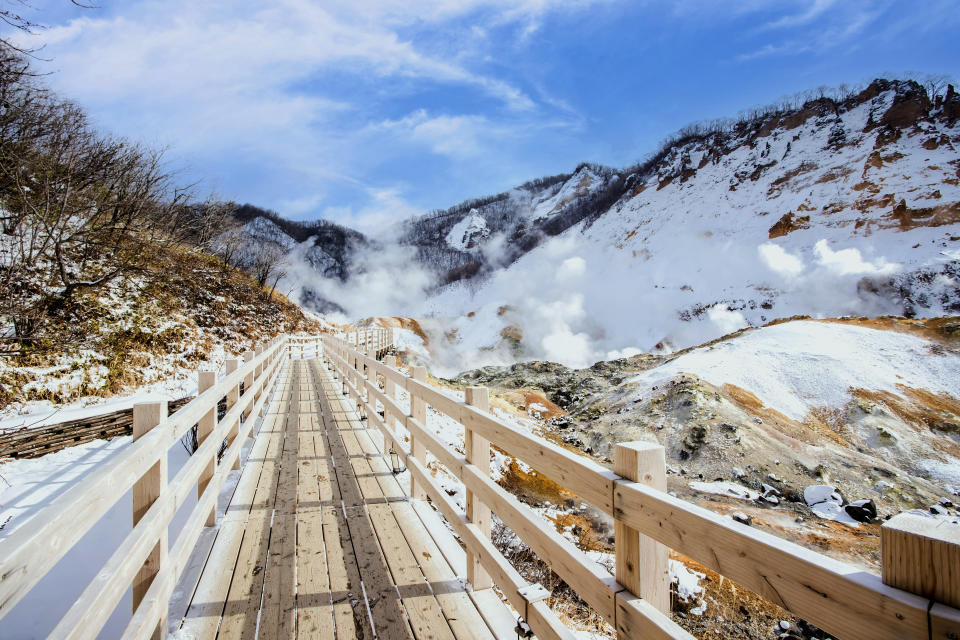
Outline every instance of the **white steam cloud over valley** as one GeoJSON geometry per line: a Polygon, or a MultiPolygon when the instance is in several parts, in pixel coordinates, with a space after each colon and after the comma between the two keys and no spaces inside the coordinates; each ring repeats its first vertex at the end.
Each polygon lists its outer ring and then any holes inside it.
{"type": "Polygon", "coordinates": [[[576,367],[651,351],[669,351],[702,343],[742,328],[797,314],[820,316],[902,314],[902,306],[896,299],[876,292],[869,284],[889,282],[902,268],[866,242],[859,248],[819,239],[806,248],[789,248],[772,240],[752,247],[695,235],[674,238],[673,245],[658,256],[638,260],[632,253],[584,242],[581,234],[565,234],[548,241],[508,267],[478,281],[458,282],[436,290],[433,275],[416,261],[412,248],[384,244],[357,257],[358,269],[345,281],[320,277],[302,257],[302,247],[292,250],[285,285],[295,299],[304,283],[344,310],[328,316],[341,323],[376,316],[418,317],[430,339],[431,367],[443,376],[490,364],[510,364],[519,360],[548,360],[576,367]]]}

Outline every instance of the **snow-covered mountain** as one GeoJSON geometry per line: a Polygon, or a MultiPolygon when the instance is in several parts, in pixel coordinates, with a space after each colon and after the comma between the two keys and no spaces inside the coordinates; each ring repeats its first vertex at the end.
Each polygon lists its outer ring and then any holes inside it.
{"type": "MultiPolygon", "coordinates": [[[[323,294],[354,317],[384,313],[435,317],[436,341],[451,347],[450,368],[462,357],[475,365],[524,357],[549,359],[576,365],[639,350],[671,349],[699,343],[741,327],[793,315],[940,315],[960,311],[957,277],[960,270],[960,97],[951,89],[932,97],[917,82],[876,80],[858,94],[814,99],[793,107],[771,108],[729,124],[688,128],[642,164],[621,171],[584,163],[571,174],[535,180],[513,190],[406,221],[400,226],[386,276],[400,283],[408,273],[429,293],[425,303],[379,311],[328,287],[323,294]]],[[[348,282],[371,287],[371,295],[390,288],[370,276],[370,260],[355,252],[353,264],[341,267],[348,282]]],[[[324,269],[294,269],[293,287],[314,288],[324,269]]],[[[377,260],[383,263],[384,247],[378,247],[377,260]]]]}

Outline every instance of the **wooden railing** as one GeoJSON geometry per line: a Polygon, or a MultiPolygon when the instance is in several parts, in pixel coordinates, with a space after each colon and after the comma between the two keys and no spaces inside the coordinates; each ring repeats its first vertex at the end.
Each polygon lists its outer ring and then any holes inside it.
{"type": "Polygon", "coordinates": [[[468,577],[476,589],[496,584],[542,640],[573,637],[544,603],[544,591],[526,582],[489,540],[491,510],[624,638],[692,638],[669,617],[669,580],[666,555],[672,548],[841,639],[912,639],[957,640],[960,636],[960,536],[957,525],[915,516],[899,515],[882,527],[883,562],[882,577],[822,555],[666,494],[664,448],[648,443],[617,444],[614,471],[510,425],[490,414],[486,388],[468,388],[463,403],[427,384],[425,368],[413,366],[409,377],[360,351],[354,341],[324,335],[323,357],[371,425],[379,428],[392,451],[402,459],[411,475],[411,496],[430,498],[461,538],[468,555],[468,577]],[[615,519],[616,576],[612,576],[554,530],[554,526],[492,480],[489,465],[491,443],[534,468],[615,519]],[[426,426],[426,405],[464,425],[465,455],[455,452],[426,426]],[[427,450],[466,488],[466,508],[461,510],[439,486],[425,464],[427,450]],[[409,412],[397,405],[397,389],[405,389],[411,399],[409,412]]]}
{"type": "Polygon", "coordinates": [[[133,614],[123,638],[165,637],[168,602],[204,526],[214,524],[218,495],[230,470],[238,467],[242,447],[265,404],[292,340],[282,336],[244,355],[244,362],[227,360],[225,378],[217,383],[215,372],[199,372],[197,397],[167,418],[167,402],[137,404],[133,410],[133,442],[57,497],[54,501],[0,542],[0,619],[8,613],[130,489],[133,493],[134,527],[50,634],[52,638],[96,638],[128,588],[133,585],[133,614]],[[167,452],[196,424],[199,447],[173,478],[167,481],[167,452]],[[196,491],[197,501],[171,547],[167,540],[168,525],[190,494],[196,491]],[[226,396],[227,413],[217,420],[217,404],[226,396]],[[218,454],[224,440],[228,444],[218,461],[218,454]]]}
{"type": "Polygon", "coordinates": [[[614,471],[491,416],[486,388],[467,388],[465,403],[455,400],[427,383],[425,368],[413,366],[409,377],[378,360],[392,345],[390,330],[372,329],[344,336],[280,337],[237,360],[227,360],[226,377],[218,383],[214,372],[199,372],[197,397],[166,419],[166,402],[134,406],[134,442],[69,489],[0,542],[0,619],[129,491],[133,492],[134,527],[51,633],[56,638],[95,638],[131,584],[134,611],[123,638],[162,637],[166,631],[169,599],[204,526],[214,524],[217,497],[229,471],[238,466],[241,448],[263,408],[285,358],[321,356],[365,415],[411,472],[411,496],[430,498],[466,545],[468,579],[476,590],[497,585],[541,640],[574,638],[547,605],[543,588],[528,584],[490,541],[491,510],[625,638],[692,638],[669,617],[668,549],[680,552],[840,638],[925,638],[955,640],[960,637],[960,540],[954,525],[908,515],[897,516],[882,527],[883,573],[881,578],[667,495],[663,447],[647,443],[617,444],[614,471]],[[556,531],[554,526],[492,480],[489,463],[492,444],[524,462],[615,519],[616,574],[612,576],[556,531]],[[427,405],[463,424],[465,453],[459,455],[427,427],[427,405]],[[166,478],[167,451],[196,424],[200,446],[169,483],[166,478]],[[458,508],[425,466],[427,451],[466,487],[466,509],[458,508]],[[168,524],[194,490],[199,498],[172,546],[167,541],[168,524]],[[410,394],[410,410],[401,409],[397,402],[399,388],[410,394]],[[225,397],[227,412],[218,421],[217,404],[225,397]],[[224,440],[228,445],[219,460],[217,455],[224,440]]]}
{"type": "MultiPolygon", "coordinates": [[[[133,407],[103,414],[67,421],[40,427],[23,427],[0,434],[0,459],[9,457],[18,459],[35,458],[69,447],[99,439],[108,440],[114,437],[132,434],[133,407]]],[[[191,401],[191,397],[168,401],[168,410],[173,413],[191,401]]]]}

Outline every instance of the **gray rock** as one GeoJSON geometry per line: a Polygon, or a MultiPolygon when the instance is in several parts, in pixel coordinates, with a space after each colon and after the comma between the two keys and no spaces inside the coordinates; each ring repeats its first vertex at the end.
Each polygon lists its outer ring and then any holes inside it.
{"type": "Polygon", "coordinates": [[[872,500],[859,500],[844,506],[844,509],[849,516],[859,522],[870,523],[877,519],[877,512],[875,504],[872,500]]]}

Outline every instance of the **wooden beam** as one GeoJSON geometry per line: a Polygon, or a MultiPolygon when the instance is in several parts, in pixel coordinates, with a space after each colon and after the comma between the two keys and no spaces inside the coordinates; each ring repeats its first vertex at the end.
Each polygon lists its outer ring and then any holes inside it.
{"type": "MultiPolygon", "coordinates": [[[[410,395],[410,417],[426,428],[426,404],[423,399],[411,390],[410,395]]],[[[411,449],[411,455],[422,465],[426,464],[425,456],[426,452],[425,443],[411,433],[410,439],[411,449]]],[[[416,499],[425,499],[426,495],[422,487],[418,486],[415,478],[411,475],[411,496],[416,499]]],[[[422,366],[414,366],[411,371],[413,381],[426,381],[427,375],[426,368],[422,366]]]]}
{"type": "Polygon", "coordinates": [[[884,584],[913,593],[950,607],[960,608],[960,526],[948,521],[910,513],[901,513],[883,524],[881,531],[882,577],[884,584]]]}
{"type": "MultiPolygon", "coordinates": [[[[642,598],[657,610],[668,614],[670,610],[670,581],[668,561],[669,549],[617,519],[615,525],[616,580],[631,593],[642,598]]],[[[615,450],[615,472],[631,481],[640,482],[657,490],[666,491],[665,449],[658,444],[645,442],[617,443],[615,450]]]]}
{"type": "MultiPolygon", "coordinates": [[[[133,524],[136,525],[147,511],[160,497],[167,484],[167,455],[164,450],[157,462],[134,484],[132,495],[133,511],[133,524]]],[[[162,528],[155,545],[135,577],[132,590],[132,609],[135,613],[155,577],[163,565],[168,552],[168,536],[166,528],[162,528]]],[[[138,440],[168,417],[166,401],[135,404],[133,408],[133,440],[138,440]]],[[[159,640],[166,633],[166,615],[162,615],[152,635],[153,640],[159,640]]]]}
{"type": "Polygon", "coordinates": [[[960,636],[960,609],[937,603],[934,603],[929,612],[930,626],[930,640],[957,640],[960,636]]]}
{"type": "MultiPolygon", "coordinates": [[[[466,427],[464,437],[466,461],[489,473],[491,449],[490,441],[466,427]]],[[[491,531],[491,510],[468,488],[465,495],[467,520],[476,525],[481,532],[489,538],[491,531]]],[[[493,587],[491,579],[480,563],[479,558],[468,549],[467,554],[467,579],[474,591],[493,587]]],[[[484,387],[470,387],[465,390],[466,403],[484,412],[489,412],[489,390],[484,387]]]]}
{"type": "Polygon", "coordinates": [[[626,591],[621,591],[616,596],[616,627],[618,638],[622,638],[650,640],[695,640],[693,636],[672,620],[668,613],[664,613],[645,600],[626,591]]]}
{"type": "MultiPolygon", "coordinates": [[[[239,379],[236,384],[230,388],[226,395],[226,410],[229,412],[232,407],[239,401],[239,379]]],[[[225,363],[226,373],[228,377],[234,372],[238,370],[241,362],[237,359],[227,359],[225,363]]],[[[237,435],[239,425],[235,424],[230,430],[227,437],[227,442],[228,446],[232,444],[237,435]]],[[[239,458],[235,463],[234,470],[239,469],[239,458]]]]}
{"type": "Polygon", "coordinates": [[[671,548],[844,640],[888,640],[928,637],[927,609],[929,600],[882,584],[880,577],[769,534],[735,522],[730,518],[696,506],[642,484],[623,481],[617,483],[614,493],[616,519],[671,548]]]}
{"type": "MultiPolygon", "coordinates": [[[[215,404],[197,423],[197,438],[198,446],[203,444],[215,428],[217,420],[217,408],[215,404]]],[[[198,501],[202,496],[215,472],[216,464],[216,454],[214,454],[198,481],[198,501]]],[[[202,393],[216,384],[216,371],[199,371],[198,376],[198,393],[202,393]]],[[[209,514],[205,526],[214,526],[216,522],[216,512],[215,507],[209,514]]]]}

